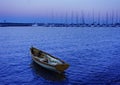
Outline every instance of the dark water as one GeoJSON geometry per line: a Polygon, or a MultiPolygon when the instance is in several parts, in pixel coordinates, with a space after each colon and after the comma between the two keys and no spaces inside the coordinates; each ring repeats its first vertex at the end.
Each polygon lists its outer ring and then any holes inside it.
{"type": "Polygon", "coordinates": [[[120,28],[56,28],[34,27],[8,27],[2,28],[1,26],[0,31],[0,85],[97,85],[104,85],[108,84],[113,85],[120,85],[120,28]],[[64,60],[70,64],[70,66],[64,73],[60,74],[55,73],[38,66],[37,64],[32,61],[29,49],[32,45],[51,54],[60,58],[64,60]]]}

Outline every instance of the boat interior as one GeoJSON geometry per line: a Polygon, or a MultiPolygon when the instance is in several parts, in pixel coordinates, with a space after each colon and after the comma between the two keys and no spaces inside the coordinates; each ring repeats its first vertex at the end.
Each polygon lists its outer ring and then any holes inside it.
{"type": "Polygon", "coordinates": [[[47,63],[51,65],[55,65],[62,64],[64,63],[62,61],[51,56],[39,50],[35,49],[31,49],[32,54],[36,57],[35,58],[42,62],[47,63]]]}

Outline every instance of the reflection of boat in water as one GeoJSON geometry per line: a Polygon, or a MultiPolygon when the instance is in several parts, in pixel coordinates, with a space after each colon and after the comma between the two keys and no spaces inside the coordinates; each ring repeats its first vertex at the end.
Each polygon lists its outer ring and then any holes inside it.
{"type": "Polygon", "coordinates": [[[64,72],[64,70],[66,70],[69,66],[69,64],[68,64],[62,60],[51,55],[36,48],[32,47],[30,49],[32,57],[33,60],[39,65],[47,69],[57,72],[62,73],[60,72],[64,72]]]}
{"type": "Polygon", "coordinates": [[[40,66],[33,61],[31,64],[31,66],[33,70],[37,75],[42,77],[47,80],[54,81],[58,81],[65,80],[65,76],[64,73],[59,73],[51,71],[40,66]]]}

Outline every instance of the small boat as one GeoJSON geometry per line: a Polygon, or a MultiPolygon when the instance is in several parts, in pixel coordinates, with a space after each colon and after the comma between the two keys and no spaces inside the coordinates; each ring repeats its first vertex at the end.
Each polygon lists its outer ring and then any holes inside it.
{"type": "Polygon", "coordinates": [[[35,23],[31,25],[34,27],[37,27],[38,25],[39,24],[35,23]]]}
{"type": "Polygon", "coordinates": [[[33,61],[34,61],[39,65],[47,69],[60,73],[64,72],[69,66],[69,64],[68,64],[62,60],[51,55],[45,52],[34,47],[31,47],[30,49],[33,61]]]}

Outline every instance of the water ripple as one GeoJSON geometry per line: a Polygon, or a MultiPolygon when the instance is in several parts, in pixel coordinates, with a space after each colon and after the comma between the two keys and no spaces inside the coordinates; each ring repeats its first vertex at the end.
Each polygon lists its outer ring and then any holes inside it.
{"type": "Polygon", "coordinates": [[[120,55],[119,57],[120,51],[120,44],[119,46],[120,40],[120,31],[119,29],[109,28],[104,29],[104,28],[95,29],[85,28],[80,28],[76,29],[72,28],[66,29],[68,28],[50,28],[40,27],[36,28],[32,27],[27,28],[21,27],[11,27],[7,28],[7,27],[3,29],[0,28],[0,60],[0,85],[39,85],[37,84],[44,85],[93,85],[98,84],[96,85],[113,84],[120,84],[120,68],[119,70],[120,64],[120,55]],[[35,63],[32,61],[29,49],[32,45],[64,60],[70,64],[70,66],[64,73],[60,74],[52,72],[39,66],[35,63]]]}

